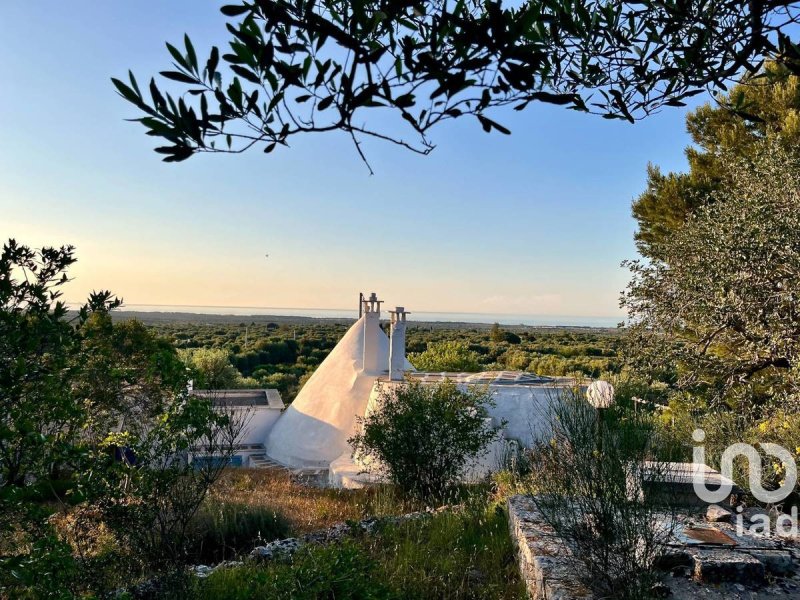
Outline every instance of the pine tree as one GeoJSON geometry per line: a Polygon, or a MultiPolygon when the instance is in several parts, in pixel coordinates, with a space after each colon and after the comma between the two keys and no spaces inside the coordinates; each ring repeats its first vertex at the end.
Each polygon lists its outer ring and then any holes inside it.
{"type": "Polygon", "coordinates": [[[713,192],[725,177],[725,169],[730,159],[752,157],[757,144],[764,139],[777,141],[790,152],[800,154],[800,77],[792,75],[785,67],[769,62],[762,72],[737,84],[727,96],[718,96],[716,105],[706,104],[687,115],[687,129],[696,147],[687,147],[686,154],[689,164],[689,173],[662,173],[654,164],[648,167],[647,188],[633,203],[632,212],[639,225],[635,238],[640,253],[647,258],[664,259],[664,251],[660,246],[683,225],[691,214],[710,201],[713,192]]]}

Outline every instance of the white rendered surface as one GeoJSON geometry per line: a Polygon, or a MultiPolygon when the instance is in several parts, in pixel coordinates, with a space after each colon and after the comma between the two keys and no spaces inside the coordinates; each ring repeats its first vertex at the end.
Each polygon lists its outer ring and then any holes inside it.
{"type": "Polygon", "coordinates": [[[391,311],[390,350],[390,379],[394,381],[399,381],[403,379],[405,370],[406,358],[406,313],[403,307],[396,307],[395,311],[391,311]]]}
{"type": "Polygon", "coordinates": [[[293,468],[313,467],[327,468],[331,462],[350,450],[346,440],[354,433],[357,416],[363,416],[374,384],[378,376],[388,372],[389,339],[375,322],[376,327],[372,330],[376,351],[376,365],[380,365],[382,371],[370,373],[362,371],[362,366],[365,326],[370,313],[366,313],[350,329],[317,369],[269,433],[265,445],[267,455],[275,461],[293,468]]]}
{"type": "MultiPolygon", "coordinates": [[[[504,460],[509,456],[509,443],[530,448],[534,443],[548,439],[552,433],[549,424],[550,407],[554,402],[558,402],[564,390],[572,384],[572,379],[552,379],[550,383],[526,384],[509,384],[505,383],[487,384],[495,405],[488,408],[489,418],[493,427],[499,428],[499,436],[481,455],[475,456],[466,469],[464,475],[464,480],[478,480],[491,472],[502,468],[504,460]]],[[[332,485],[339,487],[357,487],[367,484],[370,477],[374,478],[380,467],[364,461],[362,457],[351,458],[350,452],[345,452],[331,465],[329,480],[332,485]],[[357,476],[363,470],[369,471],[370,475],[357,476]]],[[[455,382],[460,389],[466,390],[479,375],[486,375],[488,379],[494,379],[494,374],[416,373],[411,376],[421,382],[434,384],[447,378],[455,382]]],[[[382,377],[374,383],[365,411],[366,417],[380,409],[382,396],[401,383],[382,377]]],[[[504,372],[505,380],[514,380],[515,372],[504,372]]]]}
{"type": "Polygon", "coordinates": [[[380,312],[365,312],[362,318],[364,320],[362,340],[362,361],[363,369],[366,373],[373,374],[377,374],[388,371],[388,339],[380,327],[380,312]],[[386,342],[385,347],[385,355],[383,344],[384,340],[386,342]]]}
{"type": "Polygon", "coordinates": [[[236,421],[244,422],[244,426],[236,439],[236,445],[262,445],[269,432],[281,415],[285,406],[278,391],[274,389],[218,389],[214,390],[190,390],[192,394],[198,397],[211,399],[215,411],[229,415],[236,421]]]}
{"type": "Polygon", "coordinates": [[[280,409],[259,406],[257,407],[235,408],[230,410],[229,414],[234,418],[243,420],[247,423],[235,442],[240,445],[261,445],[266,437],[272,429],[281,415],[280,409]]]}

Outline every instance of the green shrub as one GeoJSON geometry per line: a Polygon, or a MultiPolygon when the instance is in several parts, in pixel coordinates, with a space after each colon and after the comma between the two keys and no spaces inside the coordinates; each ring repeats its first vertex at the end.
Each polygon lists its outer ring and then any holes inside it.
{"type": "Polygon", "coordinates": [[[475,352],[471,351],[468,344],[456,341],[447,341],[443,342],[429,343],[426,350],[421,353],[412,353],[407,356],[409,360],[419,371],[436,372],[476,372],[480,370],[479,355],[475,352]]]}
{"type": "Polygon", "coordinates": [[[381,396],[379,409],[359,421],[364,429],[349,440],[355,452],[381,465],[390,479],[408,496],[427,501],[443,501],[448,499],[455,490],[469,461],[486,448],[496,435],[496,430],[488,424],[488,408],[492,403],[488,390],[475,388],[462,392],[452,381],[446,380],[437,384],[424,384],[417,381],[405,382],[384,392],[381,396]]]}
{"type": "Polygon", "coordinates": [[[655,566],[672,538],[677,499],[673,496],[674,486],[651,486],[648,482],[654,480],[668,482],[671,474],[668,464],[656,458],[664,453],[656,447],[661,443],[655,435],[655,424],[649,415],[631,412],[617,406],[599,414],[576,390],[571,394],[564,394],[559,402],[552,403],[550,423],[553,434],[551,442],[538,444],[531,454],[532,462],[531,476],[537,506],[546,522],[574,549],[579,561],[575,574],[601,597],[613,597],[622,600],[643,600],[652,596],[650,591],[658,576],[655,566]]]}

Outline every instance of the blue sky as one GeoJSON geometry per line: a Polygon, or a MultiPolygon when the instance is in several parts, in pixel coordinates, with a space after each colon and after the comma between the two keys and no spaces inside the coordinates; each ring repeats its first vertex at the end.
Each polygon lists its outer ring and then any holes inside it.
{"type": "Polygon", "coordinates": [[[376,141],[365,144],[376,175],[370,176],[346,137],[334,133],[308,137],[268,156],[258,151],[239,156],[203,155],[177,165],[161,163],[142,127],[123,120],[137,115],[115,92],[108,78],[124,76],[129,67],[142,80],[170,65],[164,41],[179,42],[188,31],[202,56],[212,43],[223,44],[227,36],[216,4],[181,0],[95,3],[42,1],[0,3],[0,123],[0,235],[33,245],[73,243],[80,258],[66,296],[79,301],[92,289],[109,288],[130,303],[339,308],[350,306],[359,291],[377,291],[390,303],[417,310],[584,316],[618,316],[618,296],[629,278],[619,261],[635,256],[630,203],[643,188],[648,161],[668,170],[685,169],[685,109],[670,109],[635,125],[609,121],[547,105],[496,115],[514,135],[485,134],[473,119],[451,122],[432,133],[438,149],[425,158],[376,141]]]}

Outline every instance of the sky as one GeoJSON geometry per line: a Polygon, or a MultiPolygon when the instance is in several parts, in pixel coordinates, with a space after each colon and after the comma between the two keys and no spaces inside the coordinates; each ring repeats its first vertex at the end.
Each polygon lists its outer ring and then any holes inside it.
{"type": "Polygon", "coordinates": [[[323,134],[295,139],[290,149],[234,155],[201,155],[179,164],[162,163],[141,126],[124,120],[139,115],[116,93],[109,80],[133,71],[141,82],[170,65],[164,42],[179,43],[188,31],[201,55],[227,39],[219,3],[183,0],[122,2],[0,1],[0,236],[33,246],[74,244],[78,259],[64,297],[78,303],[93,289],[110,289],[129,304],[333,308],[356,306],[358,291],[376,291],[390,305],[404,305],[407,310],[585,317],[620,317],[619,296],[629,278],[620,261],[636,257],[630,203],[644,189],[648,161],[666,170],[685,170],[684,150],[690,141],[684,126],[686,109],[672,108],[632,125],[543,104],[494,116],[514,134],[485,134],[474,119],[457,119],[433,131],[434,152],[426,158],[378,141],[364,144],[375,173],[370,175],[344,134],[323,134]]]}

